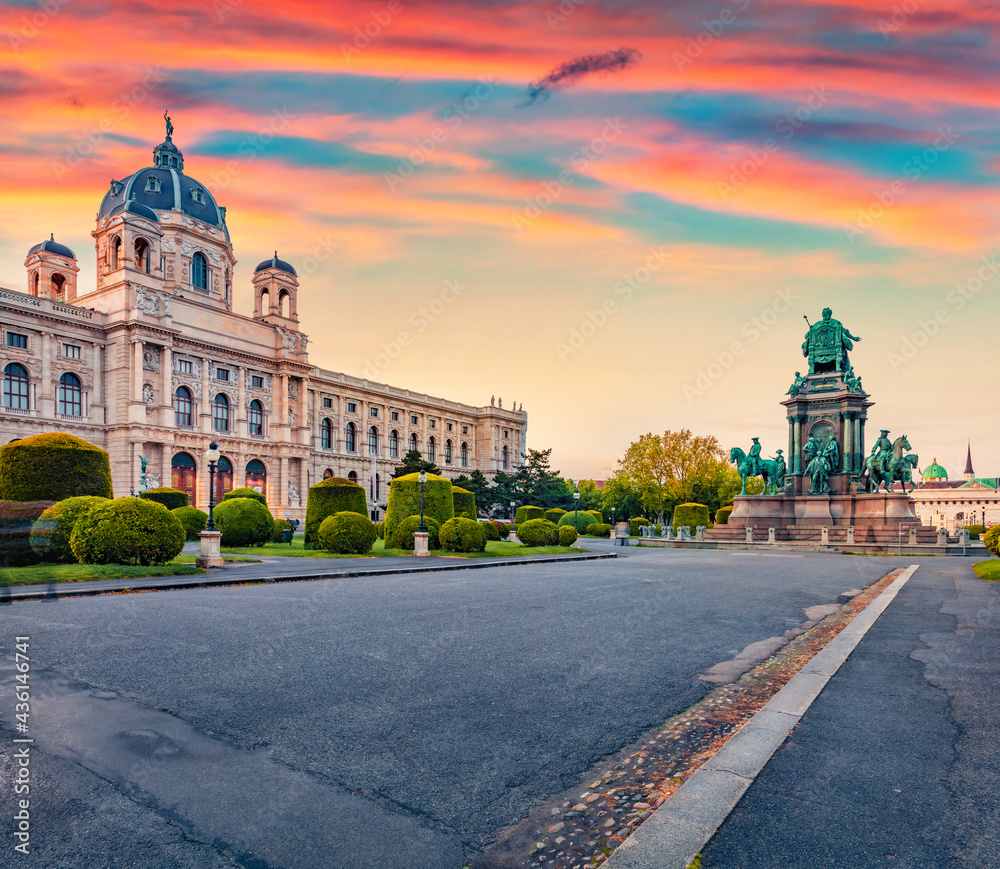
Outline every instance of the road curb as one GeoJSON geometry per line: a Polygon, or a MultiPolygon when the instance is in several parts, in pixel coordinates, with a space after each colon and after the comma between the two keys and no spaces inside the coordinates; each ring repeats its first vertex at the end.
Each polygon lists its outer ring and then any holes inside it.
{"type": "Polygon", "coordinates": [[[784,741],[814,700],[919,566],[911,565],[825,647],[707,761],[601,865],[610,869],[687,869],[702,849],[723,823],[771,757],[784,741]]]}
{"type": "Polygon", "coordinates": [[[230,576],[206,574],[106,580],[94,580],[72,583],[54,583],[0,587],[0,605],[14,601],[86,596],[126,591],[170,590],[187,588],[216,587],[263,583],[267,584],[338,579],[366,576],[388,576],[406,574],[418,574],[564,562],[588,561],[618,558],[616,553],[590,553],[581,555],[527,556],[514,559],[464,562],[458,558],[454,564],[419,567],[332,571],[322,573],[279,575],[268,577],[230,576]]]}

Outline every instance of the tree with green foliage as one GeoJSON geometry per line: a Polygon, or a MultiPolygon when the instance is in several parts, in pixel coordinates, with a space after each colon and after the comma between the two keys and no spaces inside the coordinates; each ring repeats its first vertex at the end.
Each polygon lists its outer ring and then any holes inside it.
{"type": "Polygon", "coordinates": [[[465,489],[474,495],[476,503],[481,510],[485,510],[489,508],[491,486],[489,482],[480,470],[476,469],[468,476],[462,475],[453,481],[453,485],[465,489]]]}
{"type": "Polygon", "coordinates": [[[441,470],[434,462],[430,461],[424,460],[419,450],[415,449],[410,449],[405,455],[401,464],[394,471],[392,475],[392,479],[423,471],[429,474],[441,475],[441,470]]]}
{"type": "Polygon", "coordinates": [[[601,490],[602,498],[600,509],[603,515],[610,521],[612,506],[615,511],[615,521],[625,521],[633,516],[641,516],[644,511],[641,492],[633,486],[620,472],[616,472],[605,483],[601,490]]]}

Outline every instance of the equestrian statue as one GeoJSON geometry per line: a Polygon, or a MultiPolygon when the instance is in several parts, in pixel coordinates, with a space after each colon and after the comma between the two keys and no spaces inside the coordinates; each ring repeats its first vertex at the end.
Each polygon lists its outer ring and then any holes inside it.
{"type": "Polygon", "coordinates": [[[742,484],[740,495],[746,495],[746,482],[748,477],[762,476],[764,484],[763,495],[778,494],[784,489],[785,481],[786,463],[781,450],[777,450],[777,456],[772,459],[760,459],[761,449],[759,438],[754,437],[750,451],[746,454],[740,447],[733,447],[730,451],[730,462],[736,465],[737,470],[741,476],[742,484]]]}
{"type": "Polygon", "coordinates": [[[911,494],[915,486],[912,476],[912,469],[918,465],[918,455],[911,453],[904,456],[904,450],[910,450],[911,446],[904,434],[893,441],[888,439],[889,430],[881,430],[881,434],[875,443],[869,456],[865,459],[863,472],[860,481],[865,481],[866,491],[870,494],[877,493],[884,486],[886,493],[891,492],[896,481],[901,482],[903,491],[911,494]],[[910,486],[909,492],[905,489],[908,482],[910,486]]]}

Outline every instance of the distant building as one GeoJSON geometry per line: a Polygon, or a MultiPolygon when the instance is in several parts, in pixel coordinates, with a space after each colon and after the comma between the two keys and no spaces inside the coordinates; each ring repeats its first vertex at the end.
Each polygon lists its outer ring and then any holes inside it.
{"type": "Polygon", "coordinates": [[[110,183],[98,210],[94,235],[98,263],[95,290],[80,294],[76,254],[52,237],[28,250],[26,293],[0,288],[0,365],[4,372],[0,443],[52,430],[70,432],[109,451],[116,496],[126,495],[139,486],[140,457],[146,458],[149,485],[172,485],[187,492],[193,505],[207,507],[209,478],[203,457],[211,440],[221,449],[215,496],[245,484],[263,491],[275,516],[303,516],[308,486],[328,476],[350,477],[367,488],[370,508],[385,504],[392,471],[411,447],[452,476],[479,470],[488,476],[523,464],[527,413],[497,406],[472,406],[319,368],[310,363],[297,309],[299,277],[294,267],[274,254],[253,268],[251,317],[232,311],[237,262],[226,223],[226,213],[206,187],[184,173],[184,157],[169,136],[153,150],[153,165],[110,183]]]}
{"type": "Polygon", "coordinates": [[[991,525],[1000,522],[1000,491],[997,478],[984,478],[976,477],[973,467],[970,444],[967,448],[966,466],[961,480],[950,480],[946,469],[934,458],[931,464],[922,471],[920,482],[912,495],[917,513],[925,523],[947,528],[949,532],[971,524],[991,525]]]}

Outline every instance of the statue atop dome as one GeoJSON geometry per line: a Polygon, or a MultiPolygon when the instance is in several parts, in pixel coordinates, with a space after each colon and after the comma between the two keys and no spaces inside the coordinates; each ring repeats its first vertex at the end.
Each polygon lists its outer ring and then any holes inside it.
{"type": "Polygon", "coordinates": [[[168,110],[165,110],[164,114],[164,118],[166,125],[166,135],[167,139],[170,139],[174,130],[174,127],[168,114],[168,110]]]}

